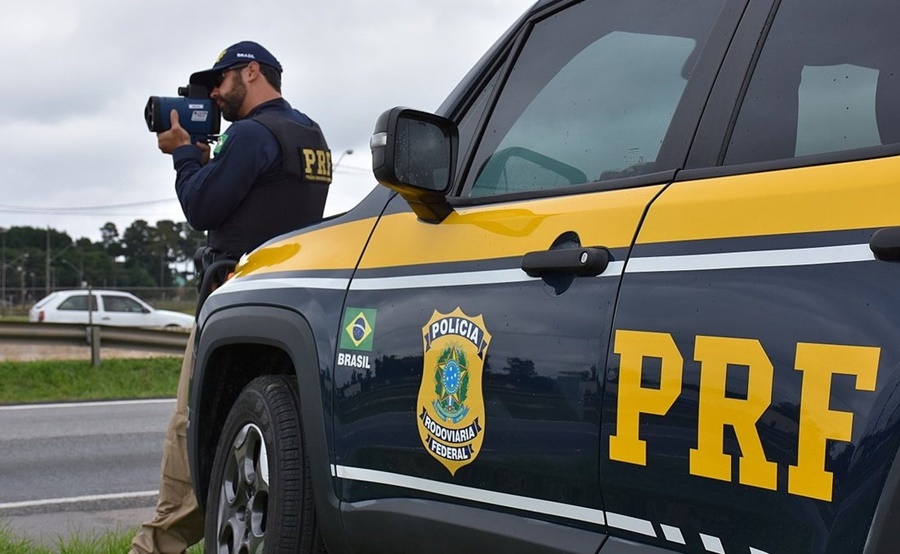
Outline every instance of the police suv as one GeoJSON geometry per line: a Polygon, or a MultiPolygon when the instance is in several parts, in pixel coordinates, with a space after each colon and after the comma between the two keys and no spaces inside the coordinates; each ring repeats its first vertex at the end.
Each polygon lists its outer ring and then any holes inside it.
{"type": "Polygon", "coordinates": [[[200,313],[190,411],[189,447],[196,491],[207,512],[206,546],[214,552],[447,553],[554,553],[883,554],[900,552],[900,185],[900,2],[878,0],[540,0],[510,28],[433,114],[398,107],[379,118],[371,141],[377,187],[349,213],[275,239],[243,258],[232,279],[208,298],[200,313]]]}

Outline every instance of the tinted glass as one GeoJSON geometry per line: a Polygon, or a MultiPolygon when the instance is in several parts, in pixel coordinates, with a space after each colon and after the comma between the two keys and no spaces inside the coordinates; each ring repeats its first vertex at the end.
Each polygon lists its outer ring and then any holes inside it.
{"type": "Polygon", "coordinates": [[[112,296],[103,296],[103,300],[106,311],[113,312],[142,313],[143,309],[141,305],[132,299],[126,297],[112,296]]]}
{"type": "Polygon", "coordinates": [[[726,163],[733,164],[790,158],[806,155],[836,152],[900,142],[900,35],[896,28],[900,18],[900,4],[895,2],[864,0],[850,2],[835,0],[783,0],[779,8],[746,94],[725,158],[726,163]]]}
{"type": "Polygon", "coordinates": [[[460,119],[458,123],[459,153],[457,157],[456,170],[458,175],[461,170],[466,155],[471,147],[475,132],[487,106],[487,102],[495,87],[499,76],[496,72],[480,91],[478,95],[471,105],[465,112],[460,119]]]}
{"type": "MultiPolygon", "coordinates": [[[[79,295],[77,296],[72,296],[61,303],[58,308],[59,310],[74,311],[88,311],[88,295],[79,295]]],[[[96,302],[96,297],[91,296],[91,308],[93,311],[97,311],[96,302]]]]}
{"type": "Polygon", "coordinates": [[[721,7],[722,0],[708,0],[689,2],[619,0],[576,4],[535,24],[493,111],[473,166],[474,179],[468,194],[478,196],[554,188],[644,174],[665,169],[657,166],[656,160],[701,49],[721,7]]]}
{"type": "Polygon", "coordinates": [[[45,297],[36,303],[34,307],[36,309],[42,308],[49,303],[59,297],[55,293],[45,297]]]}

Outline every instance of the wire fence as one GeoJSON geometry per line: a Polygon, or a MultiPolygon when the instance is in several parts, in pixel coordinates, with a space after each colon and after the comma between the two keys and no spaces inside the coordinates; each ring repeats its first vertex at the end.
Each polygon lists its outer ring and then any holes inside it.
{"type": "MultiPolygon", "coordinates": [[[[192,286],[184,287],[106,287],[102,290],[112,290],[132,293],[155,308],[190,312],[196,304],[198,296],[196,288],[192,286]]],[[[0,315],[8,315],[17,316],[26,315],[31,307],[39,300],[46,296],[47,292],[44,287],[24,287],[12,289],[7,288],[4,292],[4,296],[0,301],[0,315]]],[[[58,288],[51,292],[58,290],[73,290],[70,288],[58,288]]]]}

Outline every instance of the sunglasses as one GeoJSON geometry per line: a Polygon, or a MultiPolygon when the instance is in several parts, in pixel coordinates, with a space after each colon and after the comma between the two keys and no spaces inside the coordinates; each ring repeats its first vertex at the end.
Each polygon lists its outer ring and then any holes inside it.
{"type": "Polygon", "coordinates": [[[238,71],[248,66],[250,64],[244,64],[242,65],[234,66],[223,70],[215,79],[215,87],[220,87],[223,83],[226,77],[227,73],[234,71],[238,71]]]}

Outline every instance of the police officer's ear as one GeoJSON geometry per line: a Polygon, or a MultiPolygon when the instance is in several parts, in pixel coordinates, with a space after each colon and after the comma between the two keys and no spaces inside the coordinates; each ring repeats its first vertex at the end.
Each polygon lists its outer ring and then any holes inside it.
{"type": "Polygon", "coordinates": [[[245,80],[250,81],[254,80],[260,76],[260,66],[258,62],[254,61],[249,63],[246,67],[247,73],[245,80]]]}

